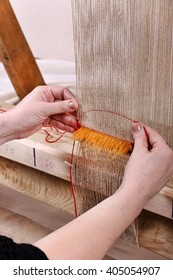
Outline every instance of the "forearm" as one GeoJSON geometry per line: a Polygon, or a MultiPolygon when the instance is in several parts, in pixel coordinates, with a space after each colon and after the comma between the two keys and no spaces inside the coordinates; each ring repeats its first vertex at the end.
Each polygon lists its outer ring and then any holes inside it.
{"type": "Polygon", "coordinates": [[[144,201],[140,201],[134,196],[132,200],[131,193],[127,193],[122,190],[117,192],[116,194],[110,197],[73,221],[65,226],[39,241],[35,245],[42,249],[50,259],[102,259],[108,250],[124,231],[133,220],[138,216],[144,205],[144,201]]]}

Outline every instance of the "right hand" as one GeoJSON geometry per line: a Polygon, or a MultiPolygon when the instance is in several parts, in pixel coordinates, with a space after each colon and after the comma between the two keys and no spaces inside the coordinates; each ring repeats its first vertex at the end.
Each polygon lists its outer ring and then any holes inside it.
{"type": "Polygon", "coordinates": [[[10,127],[11,139],[19,139],[27,137],[38,131],[43,126],[52,126],[64,131],[73,133],[78,127],[78,122],[76,116],[76,111],[78,107],[78,104],[73,94],[66,88],[54,86],[38,86],[30,93],[17,105],[10,110],[4,114],[4,118],[10,119],[11,123],[10,127]]]}
{"type": "Polygon", "coordinates": [[[132,195],[136,195],[140,199],[144,199],[144,202],[146,202],[164,187],[173,174],[173,152],[168,146],[165,142],[163,138],[154,130],[149,127],[145,126],[145,128],[148,133],[148,140],[144,130],[144,125],[140,123],[133,123],[132,128],[133,137],[135,142],[133,151],[131,156],[128,162],[126,167],[123,181],[120,189],[126,189],[132,195]],[[148,141],[150,142],[151,148],[149,151],[148,147],[148,141]]]}

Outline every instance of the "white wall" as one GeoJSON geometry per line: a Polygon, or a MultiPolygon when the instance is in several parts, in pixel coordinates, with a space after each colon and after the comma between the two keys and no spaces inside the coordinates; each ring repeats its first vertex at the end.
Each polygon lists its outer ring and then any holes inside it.
{"type": "Polygon", "coordinates": [[[73,29],[72,23],[71,0],[10,0],[10,2],[16,15],[27,40],[35,57],[40,58],[67,60],[74,61],[73,29]]]}

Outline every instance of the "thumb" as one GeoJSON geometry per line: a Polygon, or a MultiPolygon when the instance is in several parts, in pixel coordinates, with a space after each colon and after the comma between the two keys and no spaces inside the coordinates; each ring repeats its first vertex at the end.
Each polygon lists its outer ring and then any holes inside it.
{"type": "Polygon", "coordinates": [[[59,101],[51,103],[47,103],[45,107],[46,114],[50,115],[48,116],[52,115],[64,113],[68,113],[76,111],[78,107],[78,102],[77,104],[76,100],[72,99],[73,100],[69,100],[59,101]]]}
{"type": "Polygon", "coordinates": [[[148,141],[146,133],[142,124],[138,123],[133,123],[132,128],[132,132],[135,144],[134,145],[134,150],[147,150],[148,152],[148,141]]]}

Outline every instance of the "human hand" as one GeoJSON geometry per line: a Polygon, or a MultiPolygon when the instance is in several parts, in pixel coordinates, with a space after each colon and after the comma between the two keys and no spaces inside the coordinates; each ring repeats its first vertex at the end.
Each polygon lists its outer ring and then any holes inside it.
{"type": "Polygon", "coordinates": [[[13,134],[13,139],[18,139],[22,138],[27,137],[32,134],[39,130],[43,126],[52,126],[65,131],[70,132],[74,132],[78,127],[78,122],[76,116],[76,109],[78,108],[78,104],[75,99],[72,93],[67,89],[62,87],[50,86],[38,86],[30,93],[17,105],[12,109],[8,111],[8,118],[13,121],[13,125],[11,133],[13,134]]]}
{"type": "Polygon", "coordinates": [[[126,167],[123,181],[120,189],[126,189],[127,192],[134,197],[144,200],[144,204],[145,203],[158,192],[161,190],[173,174],[173,152],[168,146],[160,135],[155,131],[149,127],[143,125],[139,123],[134,123],[132,126],[133,137],[135,142],[134,149],[128,162],[126,167]],[[148,139],[147,139],[145,131],[146,130],[148,134],[148,139]],[[150,149],[148,148],[148,144],[150,145],[150,149]]]}

